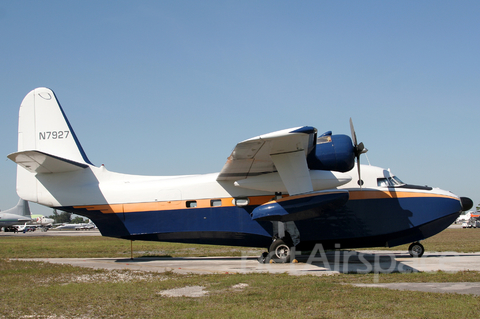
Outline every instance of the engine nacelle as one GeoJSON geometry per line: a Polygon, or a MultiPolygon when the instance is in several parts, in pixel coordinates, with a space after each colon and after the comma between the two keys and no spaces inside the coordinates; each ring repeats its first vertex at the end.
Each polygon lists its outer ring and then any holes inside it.
{"type": "Polygon", "coordinates": [[[349,171],[354,167],[355,159],[354,147],[351,139],[349,136],[340,134],[333,136],[331,131],[322,134],[317,140],[317,143],[312,151],[308,155],[307,160],[308,166],[310,170],[328,170],[332,171],[345,172],[349,171]]]}

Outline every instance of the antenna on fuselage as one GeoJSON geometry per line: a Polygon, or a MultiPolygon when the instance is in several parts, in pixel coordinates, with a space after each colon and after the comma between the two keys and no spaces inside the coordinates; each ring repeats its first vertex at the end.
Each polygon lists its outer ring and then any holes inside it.
{"type": "Polygon", "coordinates": [[[369,160],[368,156],[365,152],[365,155],[367,159],[369,166],[371,166],[371,164],[369,160]]]}

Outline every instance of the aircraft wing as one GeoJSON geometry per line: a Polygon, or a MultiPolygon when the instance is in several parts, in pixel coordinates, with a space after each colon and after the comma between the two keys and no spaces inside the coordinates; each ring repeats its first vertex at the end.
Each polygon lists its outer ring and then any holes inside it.
{"type": "Polygon", "coordinates": [[[244,141],[237,144],[220,173],[217,180],[242,180],[247,178],[269,173],[278,172],[284,185],[290,195],[300,194],[313,191],[312,184],[307,163],[307,156],[316,143],[316,136],[317,130],[313,127],[305,126],[275,132],[255,137],[244,141]]]}

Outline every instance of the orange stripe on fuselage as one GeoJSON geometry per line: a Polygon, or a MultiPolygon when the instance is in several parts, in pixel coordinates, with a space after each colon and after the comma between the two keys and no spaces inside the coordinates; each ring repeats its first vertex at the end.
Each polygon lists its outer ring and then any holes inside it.
{"type": "Polygon", "coordinates": [[[111,205],[99,205],[79,206],[74,206],[75,209],[85,209],[89,211],[98,210],[105,214],[108,213],[122,213],[123,211],[123,204],[113,204],[111,205]]]}
{"type": "MultiPolygon", "coordinates": [[[[158,202],[140,203],[134,203],[103,205],[74,206],[75,209],[85,209],[89,211],[100,211],[105,214],[114,213],[126,213],[137,212],[154,211],[177,210],[181,209],[210,208],[230,207],[234,206],[233,202],[233,198],[217,198],[222,202],[222,206],[211,206],[211,201],[217,199],[203,199],[191,200],[169,201],[158,202]],[[197,205],[196,207],[187,207],[187,202],[190,202],[195,201],[197,205]]],[[[249,197],[249,205],[261,205],[271,200],[273,196],[257,196],[253,197],[249,197]]]]}
{"type": "MultiPolygon", "coordinates": [[[[204,208],[234,207],[233,198],[221,198],[222,206],[211,206],[211,199],[186,200],[174,201],[169,201],[142,203],[134,203],[102,205],[75,206],[74,209],[85,209],[89,211],[99,211],[105,214],[114,213],[130,213],[135,212],[158,211],[204,208]],[[187,202],[196,201],[197,207],[187,207],[187,202]]],[[[349,190],[349,200],[378,199],[401,198],[427,197],[450,198],[458,200],[457,197],[430,193],[414,192],[381,191],[379,190],[349,190]]],[[[267,196],[255,196],[249,197],[249,205],[258,206],[275,200],[269,195],[267,196]]],[[[313,194],[304,194],[306,195],[288,196],[276,201],[282,201],[311,196],[313,194]]]]}

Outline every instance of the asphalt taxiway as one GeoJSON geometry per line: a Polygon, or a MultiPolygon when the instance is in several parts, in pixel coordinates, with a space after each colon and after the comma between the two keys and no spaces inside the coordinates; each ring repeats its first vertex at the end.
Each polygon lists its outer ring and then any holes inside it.
{"type": "Polygon", "coordinates": [[[37,237],[60,236],[101,236],[101,233],[97,230],[49,230],[45,232],[41,231],[42,230],[37,230],[33,232],[25,232],[27,233],[19,232],[15,233],[11,232],[0,232],[0,237],[16,236],[37,237]]]}
{"type": "Polygon", "coordinates": [[[313,256],[307,255],[297,256],[298,263],[259,263],[256,256],[230,257],[167,257],[113,258],[29,258],[28,260],[67,264],[84,267],[111,269],[127,269],[160,272],[170,271],[181,273],[212,274],[254,273],[287,273],[293,275],[328,275],[344,273],[372,273],[377,274],[397,272],[403,273],[443,271],[448,272],[468,271],[480,271],[480,253],[460,253],[452,252],[432,253],[426,252],[422,258],[412,258],[406,252],[397,251],[365,250],[363,251],[331,251],[313,256]]]}

